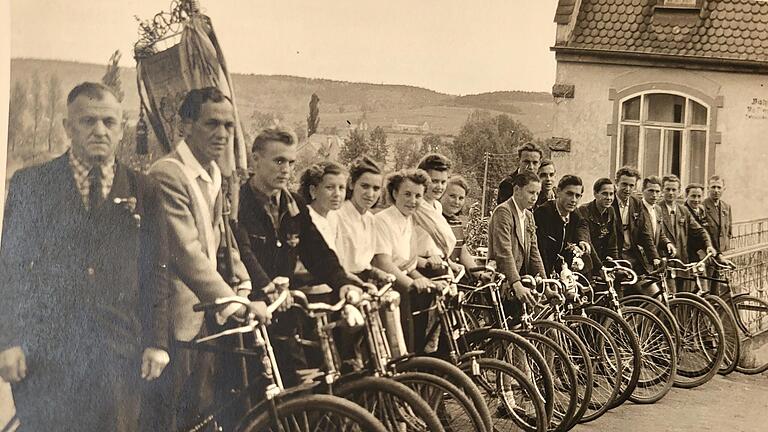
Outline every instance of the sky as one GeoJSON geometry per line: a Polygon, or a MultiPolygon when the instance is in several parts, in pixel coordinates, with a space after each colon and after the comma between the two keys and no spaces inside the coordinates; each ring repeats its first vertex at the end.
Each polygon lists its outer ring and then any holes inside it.
{"type": "MultiPolygon", "coordinates": [[[[549,91],[555,79],[555,59],[549,48],[554,43],[555,27],[553,20],[557,0],[201,0],[202,11],[211,17],[230,69],[235,73],[278,74],[361,82],[413,85],[451,94],[469,94],[501,90],[549,91]]],[[[150,18],[159,11],[169,9],[170,0],[10,0],[11,57],[58,59],[104,64],[116,48],[124,54],[120,66],[133,66],[132,47],[137,38],[137,22],[133,17],[150,18]]]]}

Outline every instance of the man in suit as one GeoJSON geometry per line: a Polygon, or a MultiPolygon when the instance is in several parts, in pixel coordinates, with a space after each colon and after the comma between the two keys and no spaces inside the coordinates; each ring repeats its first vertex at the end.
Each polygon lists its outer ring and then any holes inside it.
{"type": "Polygon", "coordinates": [[[542,185],[542,189],[540,192],[533,210],[550,201],[556,200],[555,183],[556,170],[552,160],[548,159],[543,159],[538,170],[538,175],[542,185]]]}
{"type": "MultiPolygon", "coordinates": [[[[703,204],[703,197],[704,185],[697,183],[691,183],[686,186],[685,191],[686,196],[685,207],[691,215],[694,221],[707,231],[709,241],[708,244],[714,247],[709,234],[709,225],[703,204]]],[[[689,238],[689,241],[686,246],[688,256],[690,260],[701,258],[706,254],[706,243],[689,238]]]]}
{"type": "MultiPolygon", "coordinates": [[[[662,227],[667,238],[675,244],[678,259],[686,263],[690,262],[689,249],[689,243],[703,245],[708,252],[716,253],[710,242],[709,236],[705,229],[698,223],[685,206],[678,203],[680,187],[680,179],[674,175],[668,175],[663,178],[663,202],[660,206],[662,217],[662,227]]],[[[669,286],[680,291],[684,286],[684,281],[677,279],[675,286],[669,286]]]]}
{"type": "Polygon", "coordinates": [[[0,308],[0,377],[12,384],[21,430],[42,431],[139,431],[139,417],[143,385],[141,379],[152,380],[159,376],[168,362],[162,251],[163,232],[155,213],[156,185],[148,178],[115,160],[115,149],[122,136],[122,108],[110,87],[87,81],[73,88],[67,96],[67,112],[63,125],[72,146],[66,153],[48,162],[18,171],[12,178],[9,189],[0,254],[3,270],[3,298],[0,308]]]}
{"type": "MultiPolygon", "coordinates": [[[[647,221],[650,225],[650,229],[655,247],[660,256],[664,255],[672,257],[676,255],[677,251],[673,242],[667,237],[663,227],[662,209],[659,207],[658,203],[661,197],[662,187],[662,180],[657,176],[651,176],[643,179],[642,195],[642,199],[644,215],[647,221]]],[[[651,263],[646,263],[647,268],[651,263]]]]}
{"type": "Polygon", "coordinates": [[[730,205],[725,202],[721,199],[725,188],[724,181],[720,176],[715,175],[709,178],[708,189],[708,196],[703,203],[708,224],[708,231],[714,248],[723,253],[730,249],[730,238],[732,234],[732,215],[730,205]]]}
{"type": "Polygon", "coordinates": [[[513,177],[523,172],[530,172],[536,175],[540,166],[543,155],[541,148],[533,142],[529,142],[522,145],[518,150],[518,169],[503,179],[498,187],[497,204],[500,204],[506,201],[512,196],[514,185],[513,177]]]}
{"type": "Polygon", "coordinates": [[[578,245],[587,256],[591,253],[589,229],[587,222],[576,210],[583,193],[583,183],[580,177],[572,175],[564,175],[557,184],[556,200],[549,201],[535,210],[534,214],[536,225],[538,247],[546,273],[550,276],[554,270],[557,274],[561,269],[556,267],[558,256],[563,256],[567,264],[570,268],[572,254],[564,249],[569,244],[578,245]]]}
{"type": "Polygon", "coordinates": [[[507,277],[507,287],[502,293],[506,299],[512,303],[511,317],[519,317],[522,302],[531,305],[535,304],[535,299],[528,288],[521,284],[521,275],[546,275],[539,251],[534,217],[529,209],[535,202],[541,187],[538,177],[533,172],[524,171],[513,178],[513,195],[494,209],[489,223],[488,236],[489,260],[495,260],[499,271],[507,277]]]}
{"type": "Polygon", "coordinates": [[[619,257],[617,246],[615,223],[616,216],[612,205],[615,198],[615,188],[613,182],[607,178],[599,178],[593,186],[594,200],[578,208],[578,213],[587,223],[592,250],[588,264],[592,268],[587,270],[592,274],[597,275],[604,259],[610,257],[615,259],[619,257]]]}
{"type": "Polygon", "coordinates": [[[218,331],[229,319],[242,320],[251,314],[261,321],[270,321],[263,301],[252,302],[248,307],[238,304],[227,305],[211,313],[194,312],[192,307],[199,302],[212,302],[218,298],[237,295],[247,297],[251,291],[251,280],[235,246],[231,251],[232,272],[238,283],[234,287],[217,271],[218,263],[217,251],[228,242],[223,234],[227,232],[222,214],[225,197],[221,192],[222,174],[216,162],[230,144],[235,122],[232,101],[217,88],[209,87],[188,92],[179,110],[182,123],[183,138],[176,146],[175,150],[159,160],[151,167],[150,174],[160,185],[159,200],[168,229],[169,269],[171,296],[171,331],[173,336],[171,375],[166,383],[163,403],[169,415],[169,425],[158,426],[157,430],[175,430],[195,419],[213,404],[223,386],[219,376],[214,376],[215,358],[213,353],[184,349],[183,343],[218,331]]]}
{"type": "Polygon", "coordinates": [[[622,259],[630,261],[634,270],[641,274],[646,273],[651,270],[648,266],[649,263],[655,265],[659,264],[659,257],[653,239],[651,231],[651,225],[646,219],[641,200],[633,195],[641,175],[635,168],[625,166],[618,170],[615,177],[617,188],[617,198],[613,204],[614,211],[617,216],[615,226],[617,242],[617,247],[622,259]]]}
{"type": "MultiPolygon", "coordinates": [[[[255,138],[252,149],[254,164],[254,174],[241,188],[237,233],[236,237],[245,265],[254,280],[254,298],[272,298],[277,294],[271,280],[278,276],[288,277],[295,285],[294,274],[298,258],[304,264],[316,283],[329,285],[334,291],[330,294],[332,303],[345,296],[351,303],[356,303],[362,294],[361,290],[342,268],[336,255],[330,248],[312,221],[308,208],[301,196],[286,189],[296,160],[297,140],[293,133],[280,129],[266,129],[255,138]]],[[[297,369],[306,368],[307,363],[301,348],[295,339],[303,314],[294,309],[277,315],[272,328],[273,336],[272,340],[284,380],[288,386],[298,384],[297,369]]]]}

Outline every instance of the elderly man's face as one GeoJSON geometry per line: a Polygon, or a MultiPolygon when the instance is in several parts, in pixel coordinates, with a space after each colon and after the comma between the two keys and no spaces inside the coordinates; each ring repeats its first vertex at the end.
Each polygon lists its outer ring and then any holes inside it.
{"type": "Polygon", "coordinates": [[[73,154],[78,158],[90,164],[100,164],[114,157],[115,150],[123,135],[122,122],[122,107],[115,97],[107,92],[103,92],[100,99],[82,94],[67,106],[67,117],[63,123],[67,135],[71,142],[73,154]]]}

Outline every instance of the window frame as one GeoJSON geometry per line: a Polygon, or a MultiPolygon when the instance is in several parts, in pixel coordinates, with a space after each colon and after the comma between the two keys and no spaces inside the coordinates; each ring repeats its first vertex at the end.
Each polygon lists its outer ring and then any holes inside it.
{"type": "Polygon", "coordinates": [[[628,92],[624,96],[616,98],[616,140],[614,144],[614,167],[622,166],[624,143],[624,126],[635,126],[639,128],[638,135],[638,156],[635,165],[645,176],[647,171],[645,166],[646,134],[648,128],[660,130],[659,141],[660,145],[659,149],[658,166],[654,169],[661,175],[667,174],[663,168],[665,159],[667,134],[671,131],[682,131],[680,154],[680,176],[682,184],[690,183],[691,141],[691,131],[705,132],[704,152],[704,164],[702,178],[706,179],[714,164],[712,144],[715,118],[714,113],[717,107],[701,98],[687,92],[673,89],[656,88],[634,92],[628,92]],[[683,123],[678,123],[648,120],[648,108],[647,95],[660,94],[682,97],[685,101],[685,107],[683,123]],[[638,120],[623,119],[625,101],[640,97],[639,116],[638,120]],[[692,102],[697,103],[706,109],[706,125],[696,125],[692,124],[693,115],[692,102]]]}

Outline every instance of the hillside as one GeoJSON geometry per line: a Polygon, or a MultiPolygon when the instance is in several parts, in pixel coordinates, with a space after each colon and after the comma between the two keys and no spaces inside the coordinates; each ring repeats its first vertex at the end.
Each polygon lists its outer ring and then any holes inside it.
{"type": "MultiPolygon", "coordinates": [[[[456,135],[471,110],[480,109],[506,113],[525,124],[538,136],[544,138],[550,136],[552,106],[550,94],[513,91],[504,91],[464,96],[453,96],[414,86],[356,83],[289,76],[274,76],[250,74],[234,74],[233,78],[241,116],[248,130],[254,113],[270,113],[280,115],[288,125],[305,124],[308,108],[308,102],[312,93],[317,93],[320,98],[320,130],[335,128],[340,130],[357,121],[365,113],[370,127],[389,126],[395,121],[404,124],[421,124],[428,121],[432,132],[449,135],[456,135]]],[[[66,61],[30,59],[11,59],[11,85],[18,80],[29,80],[36,70],[42,82],[46,84],[48,75],[55,72],[61,80],[64,91],[85,80],[100,80],[106,70],[104,65],[88,64],[66,61]]],[[[121,77],[125,94],[124,104],[126,111],[132,119],[138,116],[139,99],[136,89],[136,75],[134,67],[123,67],[121,77]]]]}

